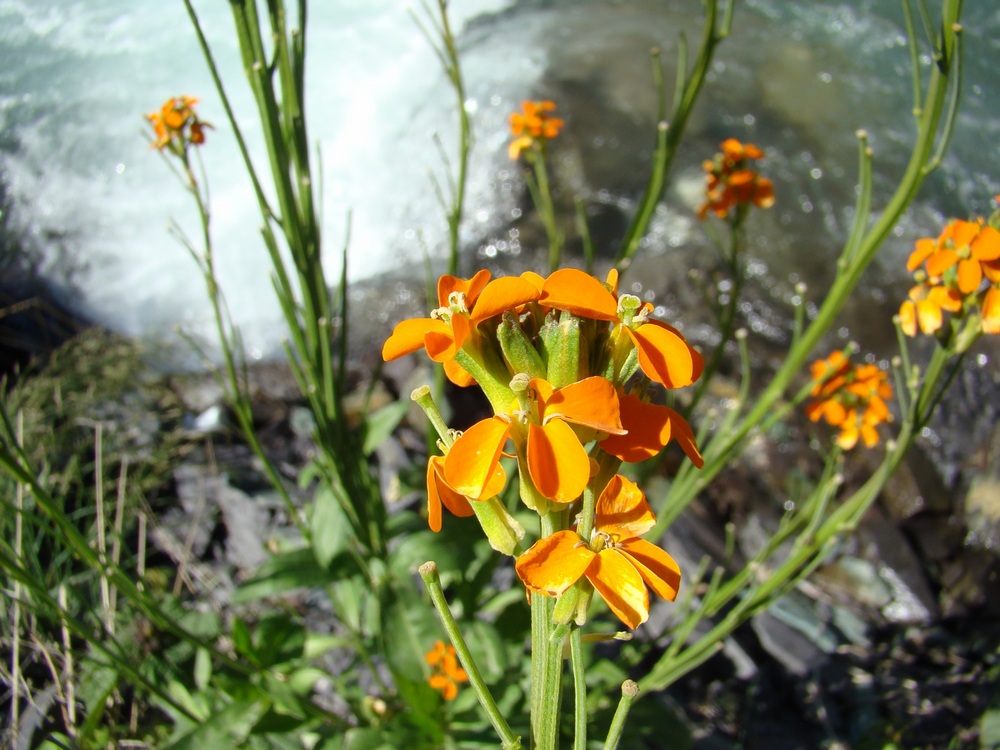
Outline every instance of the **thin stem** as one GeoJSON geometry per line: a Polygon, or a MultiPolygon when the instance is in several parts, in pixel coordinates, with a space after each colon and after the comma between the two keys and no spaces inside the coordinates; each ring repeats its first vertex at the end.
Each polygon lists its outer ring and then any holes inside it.
{"type": "Polygon", "coordinates": [[[586,676],[583,651],[582,634],[580,628],[573,628],[570,634],[571,664],[574,688],[574,750],[587,750],[587,712],[586,699],[587,695],[586,682],[586,676]]]}
{"type": "Polygon", "coordinates": [[[603,750],[615,750],[619,745],[624,729],[628,713],[634,700],[639,693],[639,686],[633,680],[626,680],[621,686],[621,698],[613,718],[603,750]]]}
{"type": "Polygon", "coordinates": [[[521,747],[520,737],[514,734],[488,688],[451,611],[443,590],[437,566],[432,560],[420,566],[418,570],[449,638],[469,678],[470,683],[490,721],[500,737],[504,749],[514,750],[521,747]]]}

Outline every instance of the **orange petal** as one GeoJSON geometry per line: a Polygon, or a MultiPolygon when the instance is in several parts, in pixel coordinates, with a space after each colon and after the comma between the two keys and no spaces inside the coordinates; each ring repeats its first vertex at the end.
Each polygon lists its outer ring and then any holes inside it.
{"type": "Polygon", "coordinates": [[[981,265],[979,261],[974,259],[964,259],[959,261],[958,266],[958,285],[959,289],[962,293],[967,295],[973,293],[978,289],[983,277],[981,265]]]}
{"type": "Polygon", "coordinates": [[[650,530],[655,524],[655,518],[642,492],[635,483],[620,475],[614,475],[597,500],[595,512],[595,528],[599,531],[606,532],[619,541],[640,536],[650,530]]]}
{"type": "Polygon", "coordinates": [[[541,417],[543,422],[557,418],[592,428],[602,432],[617,434],[624,434],[619,414],[619,401],[616,389],[611,382],[601,376],[592,376],[547,393],[540,387],[541,383],[550,384],[540,379],[534,379],[532,383],[536,388],[540,402],[541,417]]]}
{"type": "Polygon", "coordinates": [[[914,303],[910,300],[902,302],[899,312],[900,325],[903,332],[908,336],[915,336],[917,327],[916,314],[916,309],[914,303]]]}
{"type": "MultiPolygon", "coordinates": [[[[428,461],[427,478],[428,504],[428,524],[432,531],[440,531],[442,523],[442,516],[441,509],[442,503],[454,515],[458,517],[470,517],[474,512],[468,499],[450,487],[443,476],[445,456],[431,456],[428,461]]],[[[490,497],[502,490],[506,478],[503,474],[499,488],[483,496],[490,497]]],[[[498,477],[494,476],[491,480],[495,489],[498,477]]],[[[497,468],[502,474],[503,470],[498,464],[497,468]]]]}
{"type": "Polygon", "coordinates": [[[518,558],[515,564],[515,570],[529,591],[550,596],[559,596],[580,579],[596,557],[595,553],[585,544],[579,535],[572,531],[562,530],[540,540],[518,558]]]}
{"type": "Polygon", "coordinates": [[[959,250],[969,245],[981,230],[981,225],[977,222],[971,222],[960,220],[954,220],[946,228],[945,232],[952,241],[954,248],[959,250]]]}
{"type": "Polygon", "coordinates": [[[457,492],[473,500],[490,497],[485,492],[494,478],[504,444],[508,435],[509,423],[498,417],[492,417],[477,423],[463,433],[452,445],[445,459],[444,476],[448,484],[457,492]]]}
{"type": "Polygon", "coordinates": [[[676,329],[657,321],[651,321],[640,326],[634,331],[626,329],[636,346],[640,367],[648,377],[668,388],[676,388],[689,385],[699,378],[704,367],[701,355],[693,349],[676,329]]]}
{"type": "Polygon", "coordinates": [[[437,287],[438,297],[438,305],[442,307],[449,307],[449,298],[453,292],[459,292],[465,295],[467,309],[471,309],[480,293],[488,283],[492,275],[487,269],[482,269],[474,275],[471,279],[467,280],[447,274],[443,275],[439,278],[437,287]]]}
{"type": "Polygon", "coordinates": [[[527,458],[529,474],[536,488],[545,498],[561,503],[571,502],[581,495],[589,480],[590,472],[590,461],[585,450],[571,427],[565,422],[557,420],[543,425],[529,424],[527,443],[527,458]]]}
{"type": "Polygon", "coordinates": [[[935,286],[929,291],[928,296],[929,301],[943,309],[952,312],[956,312],[960,310],[962,306],[962,300],[959,294],[950,288],[941,286],[935,286]]]}
{"type": "Polygon", "coordinates": [[[673,558],[661,548],[642,539],[630,539],[618,551],[629,559],[639,572],[645,582],[658,596],[672,602],[677,596],[681,580],[681,573],[679,567],[673,558]]]}
{"type": "Polygon", "coordinates": [[[519,277],[501,277],[486,285],[470,312],[470,316],[473,324],[501,314],[505,311],[514,309],[528,302],[538,299],[539,291],[530,281],[519,277]]]}
{"type": "Polygon", "coordinates": [[[917,317],[921,331],[926,334],[931,334],[938,330],[942,324],[942,314],[941,307],[930,300],[920,300],[916,305],[917,317]]]}
{"type": "Polygon", "coordinates": [[[1000,258],[1000,231],[990,226],[984,226],[980,231],[977,237],[971,243],[971,253],[973,258],[982,261],[988,261],[1000,258]]]}
{"type": "Polygon", "coordinates": [[[908,271],[915,271],[937,248],[937,244],[935,240],[931,238],[921,238],[916,241],[914,250],[911,252],[906,265],[908,271]]]}
{"type": "Polygon", "coordinates": [[[600,552],[587,571],[587,577],[615,615],[630,629],[634,629],[648,619],[649,609],[648,590],[639,572],[625,556],[612,549],[605,549],[600,552]]]}
{"type": "Polygon", "coordinates": [[[618,321],[616,298],[597,279],[577,269],[567,268],[555,271],[545,280],[540,301],[544,306],[561,310],[567,310],[582,317],[612,321],[618,321]]]}
{"type": "Polygon", "coordinates": [[[844,450],[852,450],[856,445],[860,435],[856,426],[846,426],[835,439],[835,443],[844,450]]]}
{"type": "Polygon", "coordinates": [[[697,448],[691,428],[680,414],[665,406],[648,403],[631,394],[619,398],[621,423],[628,433],[621,435],[610,435],[600,443],[602,450],[630,463],[643,461],[657,454],[673,437],[696,465],[701,466],[703,462],[697,448]]]}
{"type": "Polygon", "coordinates": [[[463,368],[459,364],[453,360],[446,360],[443,364],[444,371],[449,381],[460,387],[467,387],[476,383],[475,379],[463,368]]]}
{"type": "Polygon", "coordinates": [[[544,279],[540,274],[530,271],[526,271],[519,276],[533,285],[537,291],[540,298],[542,288],[544,284],[544,279]]]}
{"type": "Polygon", "coordinates": [[[983,301],[982,308],[982,328],[984,333],[989,334],[995,334],[1000,333],[1000,289],[992,285],[988,290],[983,301]]]}
{"type": "Polygon", "coordinates": [[[425,334],[432,333],[451,336],[450,326],[441,320],[428,318],[419,318],[401,321],[396,327],[383,346],[382,354],[384,361],[390,361],[411,353],[425,347],[425,334]]]}
{"type": "Polygon", "coordinates": [[[444,362],[452,359],[470,334],[470,325],[468,319],[460,314],[454,314],[451,319],[450,324],[444,323],[444,330],[432,330],[425,333],[424,340],[426,350],[431,359],[438,362],[444,362]]]}
{"type": "Polygon", "coordinates": [[[944,272],[958,261],[959,256],[954,250],[946,249],[942,249],[930,256],[927,260],[926,265],[927,273],[933,277],[938,277],[942,276],[944,272]]]}

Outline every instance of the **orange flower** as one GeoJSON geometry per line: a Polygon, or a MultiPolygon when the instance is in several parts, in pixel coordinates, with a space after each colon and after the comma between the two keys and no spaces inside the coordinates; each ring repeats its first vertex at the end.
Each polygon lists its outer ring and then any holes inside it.
{"type": "MultiPolygon", "coordinates": [[[[568,268],[555,271],[544,281],[539,301],[543,306],[572,312],[578,316],[620,323],[612,334],[613,341],[622,332],[628,336],[637,351],[639,366],[648,377],[670,389],[690,385],[700,377],[704,367],[701,355],[691,347],[677,329],[659,321],[648,319],[653,307],[631,295],[624,295],[620,298],[594,278],[576,269],[568,268]]],[[[617,281],[617,274],[609,277],[609,281],[617,281]]]]}
{"type": "Polygon", "coordinates": [[[530,593],[559,597],[584,576],[597,591],[612,611],[627,627],[634,629],[648,619],[649,611],[648,587],[661,597],[671,601],[676,598],[681,578],[679,567],[669,554],[639,537],[655,526],[655,517],[640,489],[625,477],[615,475],[597,500],[594,530],[589,540],[583,539],[576,531],[562,530],[540,540],[518,558],[514,568],[530,593]]]}
{"type": "Polygon", "coordinates": [[[911,288],[908,294],[909,299],[903,302],[899,312],[900,324],[904,334],[915,337],[918,325],[923,334],[933,334],[943,325],[943,311],[956,312],[962,310],[962,299],[960,294],[955,290],[945,286],[935,285],[925,280],[911,288]]]}
{"type": "Polygon", "coordinates": [[[530,148],[537,142],[543,144],[557,136],[564,123],[562,119],[550,116],[556,107],[555,103],[549,100],[537,101],[526,101],[522,102],[522,113],[515,112],[510,115],[510,122],[511,132],[515,137],[509,146],[509,155],[512,160],[517,160],[524,149],[530,148]]]}
{"type": "Polygon", "coordinates": [[[539,291],[532,278],[516,277],[502,277],[490,281],[491,273],[483,269],[468,280],[448,275],[441,276],[438,283],[438,308],[432,311],[430,318],[418,318],[401,321],[382,347],[383,360],[390,361],[424,348],[432,360],[444,363],[448,378],[460,385],[470,385],[473,380],[452,360],[468,339],[476,337],[479,323],[538,298],[539,291]]]}
{"type": "Polygon", "coordinates": [[[908,299],[902,303],[899,314],[902,330],[909,336],[915,336],[918,328],[925,334],[936,333],[944,324],[944,310],[962,316],[979,306],[981,313],[978,319],[981,332],[988,333],[998,332],[997,286],[1000,282],[1000,233],[995,226],[986,224],[982,218],[975,221],[951,220],[937,238],[919,238],[907,261],[907,269],[914,272],[917,283],[909,292],[908,299]],[[984,279],[990,286],[982,290],[984,279]]]}
{"type": "Polygon", "coordinates": [[[774,204],[773,182],[747,167],[747,163],[764,157],[764,152],[753,144],[744,144],[733,137],[720,144],[721,152],[713,159],[702,163],[706,173],[706,201],[698,210],[699,218],[704,219],[710,210],[720,218],[726,218],[735,207],[740,217],[747,206],[754,205],[760,208],[768,208],[774,204]]]}
{"type": "Polygon", "coordinates": [[[885,400],[893,396],[887,373],[872,364],[853,367],[843,351],[834,351],[827,359],[814,362],[811,368],[813,378],[819,380],[812,389],[814,400],[806,408],[806,415],[813,421],[825,420],[829,425],[839,428],[840,432],[835,441],[841,448],[848,450],[854,447],[860,438],[868,448],[878,444],[879,436],[876,426],[893,419],[885,400]]]}
{"type": "Polygon", "coordinates": [[[977,292],[983,278],[983,263],[997,260],[1000,256],[1000,232],[979,222],[952,220],[945,228],[936,241],[926,237],[918,240],[907,262],[908,270],[913,271],[925,263],[928,275],[933,279],[943,278],[951,268],[955,267],[955,282],[959,291],[965,296],[977,292]]]}
{"type": "Polygon", "coordinates": [[[150,146],[162,150],[169,146],[175,151],[182,153],[187,144],[202,145],[205,141],[205,129],[213,126],[200,120],[194,110],[199,101],[197,98],[181,95],[167,100],[161,107],[160,111],[147,114],[146,118],[153,127],[155,138],[150,146]]]}
{"type": "Polygon", "coordinates": [[[527,472],[535,488],[546,499],[561,503],[573,502],[584,490],[591,474],[590,459],[573,426],[588,428],[596,433],[620,434],[624,432],[620,421],[617,393],[609,380],[594,376],[555,390],[547,381],[538,378],[530,380],[529,391],[533,414],[526,414],[512,408],[512,415],[502,414],[480,421],[462,434],[451,446],[444,464],[444,477],[454,490],[472,500],[488,497],[488,485],[496,473],[506,440],[513,439],[518,450],[519,463],[527,472]]]}
{"type": "Polygon", "coordinates": [[[431,687],[441,692],[445,701],[454,700],[457,696],[459,683],[465,683],[469,680],[467,672],[458,663],[456,651],[453,645],[445,644],[441,641],[436,641],[432,649],[426,653],[425,660],[432,669],[432,673],[428,680],[431,687]]]}

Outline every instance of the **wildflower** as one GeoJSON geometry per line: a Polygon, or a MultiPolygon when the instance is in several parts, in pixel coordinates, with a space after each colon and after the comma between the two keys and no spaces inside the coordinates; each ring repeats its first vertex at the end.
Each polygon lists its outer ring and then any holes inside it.
{"type": "Polygon", "coordinates": [[[202,145],[205,141],[205,129],[213,126],[199,119],[194,109],[200,100],[193,97],[183,95],[169,99],[161,106],[160,111],[147,114],[146,118],[152,125],[155,137],[150,146],[162,151],[167,147],[182,153],[187,144],[202,145]]]}
{"type": "Polygon", "coordinates": [[[908,299],[901,304],[899,314],[901,328],[908,336],[915,336],[918,328],[925,334],[935,334],[944,324],[944,310],[961,318],[978,309],[981,315],[972,318],[973,332],[994,333],[1000,328],[996,301],[1000,282],[1000,231],[979,219],[975,221],[951,220],[937,238],[926,237],[918,239],[907,261],[907,269],[912,272],[917,283],[908,293],[908,299]]]}
{"type": "Polygon", "coordinates": [[[698,210],[699,218],[704,219],[710,210],[720,218],[726,218],[734,207],[738,210],[736,216],[741,216],[747,206],[754,205],[760,208],[768,208],[774,204],[773,183],[747,166],[749,162],[763,158],[764,152],[752,144],[744,144],[733,137],[724,141],[719,147],[723,150],[712,160],[706,160],[703,164],[706,174],[706,201],[698,210]]]}
{"type": "Polygon", "coordinates": [[[434,647],[425,654],[425,660],[432,669],[432,673],[428,680],[431,687],[441,692],[445,701],[454,700],[457,696],[459,683],[465,683],[469,680],[467,672],[459,666],[454,646],[445,644],[440,640],[435,642],[434,647]]]}
{"type": "Polygon", "coordinates": [[[389,361],[424,348],[432,360],[444,363],[447,376],[458,385],[470,385],[474,380],[453,361],[457,353],[469,339],[476,339],[477,326],[484,321],[538,298],[538,288],[530,279],[519,277],[503,277],[490,281],[490,271],[482,270],[468,280],[448,275],[441,276],[438,283],[438,307],[431,312],[431,317],[405,320],[399,323],[383,346],[382,355],[384,360],[389,361]]]}
{"type": "Polygon", "coordinates": [[[573,425],[594,431],[595,436],[602,433],[619,434],[624,432],[619,417],[618,399],[614,386],[604,378],[594,376],[556,390],[543,379],[531,379],[528,386],[531,414],[513,407],[510,414],[500,414],[479,422],[463,433],[452,445],[444,464],[444,478],[455,491],[473,500],[490,496],[487,489],[496,472],[506,441],[512,438],[518,449],[518,457],[533,485],[544,498],[561,503],[571,502],[581,494],[591,475],[590,459],[573,425]]]}
{"type": "Polygon", "coordinates": [[[536,143],[543,144],[557,136],[564,123],[562,119],[550,115],[556,108],[555,103],[549,100],[537,101],[526,101],[522,102],[522,112],[515,112],[510,115],[510,123],[511,133],[515,137],[509,146],[509,155],[512,160],[517,160],[523,150],[532,148],[536,143]]]}
{"type": "Polygon", "coordinates": [[[878,425],[893,420],[885,399],[892,397],[892,389],[886,373],[873,364],[853,366],[843,351],[834,351],[827,359],[814,362],[811,369],[814,380],[818,380],[812,391],[813,401],[806,408],[806,414],[814,422],[822,419],[832,426],[839,428],[840,432],[835,441],[842,449],[851,450],[860,440],[868,447],[874,447],[879,441],[878,425]]]}
{"type": "Polygon", "coordinates": [[[955,285],[961,294],[968,295],[978,291],[984,275],[982,263],[1000,259],[1000,232],[989,226],[983,226],[981,222],[952,220],[945,228],[936,241],[930,238],[919,239],[907,262],[907,269],[912,272],[925,263],[928,276],[933,279],[944,278],[951,268],[955,268],[955,285]]]}
{"type": "Polygon", "coordinates": [[[634,629],[649,618],[649,588],[668,601],[676,599],[681,577],[679,567],[668,553],[639,537],[655,526],[655,518],[642,492],[634,483],[620,475],[615,475],[597,500],[594,529],[589,540],[582,538],[575,530],[562,530],[540,540],[518,558],[514,568],[530,593],[559,597],[584,577],[602,597],[612,611],[627,627],[634,629]]]}
{"type": "Polygon", "coordinates": [[[923,334],[932,334],[942,327],[943,321],[943,311],[956,312],[962,310],[962,297],[957,291],[945,286],[932,284],[925,279],[910,289],[907,300],[902,303],[899,314],[901,328],[906,335],[915,337],[918,325],[923,334]]]}

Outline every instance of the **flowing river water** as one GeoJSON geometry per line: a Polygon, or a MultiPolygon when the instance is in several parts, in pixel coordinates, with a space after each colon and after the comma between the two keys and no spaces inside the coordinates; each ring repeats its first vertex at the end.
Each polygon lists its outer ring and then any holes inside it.
{"type": "MultiPolygon", "coordinates": [[[[5,250],[27,248],[72,308],[117,330],[153,338],[170,335],[178,324],[196,336],[208,331],[208,309],[195,266],[169,229],[172,222],[196,237],[194,208],[165,165],[147,147],[141,115],[180,92],[199,96],[202,116],[217,126],[202,152],[210,186],[219,270],[230,306],[253,355],[268,356],[277,350],[280,332],[252,195],[182,4],[110,0],[98,4],[73,0],[1,0],[0,29],[5,61],[0,77],[0,181],[3,185],[5,250]]],[[[804,3],[752,0],[738,4],[733,35],[722,45],[675,167],[673,183],[643,250],[642,285],[668,302],[708,247],[692,213],[702,181],[699,165],[728,136],[751,140],[767,151],[764,168],[777,184],[778,203],[753,223],[751,274],[779,298],[798,279],[821,291],[851,218],[856,170],[855,130],[867,129],[875,149],[876,209],[901,172],[913,130],[909,65],[899,4],[868,0],[804,3]]],[[[648,49],[659,47],[670,73],[682,32],[694,47],[699,34],[700,2],[641,0],[465,0],[453,3],[476,137],[463,245],[485,261],[506,255],[527,263],[534,238],[523,220],[524,192],[516,170],[505,156],[506,117],[524,97],[555,98],[568,125],[554,153],[554,171],[564,190],[588,201],[597,239],[615,242],[646,179],[655,108],[648,49]]],[[[364,2],[314,3],[310,17],[309,117],[322,160],[326,242],[330,276],[336,279],[341,245],[348,243],[351,280],[369,280],[404,266],[418,269],[425,251],[440,258],[445,231],[427,176],[442,166],[432,138],[454,141],[453,97],[404,1],[371,0],[364,2]]],[[[992,3],[966,2],[967,84],[955,143],[942,171],[931,180],[864,283],[863,295],[889,315],[905,282],[900,265],[916,235],[935,232],[944,216],[988,213],[990,197],[1000,192],[998,47],[1000,12],[992,3]]],[[[196,3],[252,146],[258,133],[241,73],[226,3],[196,3]]],[[[784,314],[760,300],[749,313],[755,330],[778,333],[784,314]]],[[[852,326],[863,330],[873,314],[863,307],[852,326]]],[[[683,324],[684,311],[674,307],[666,312],[683,324]]]]}

